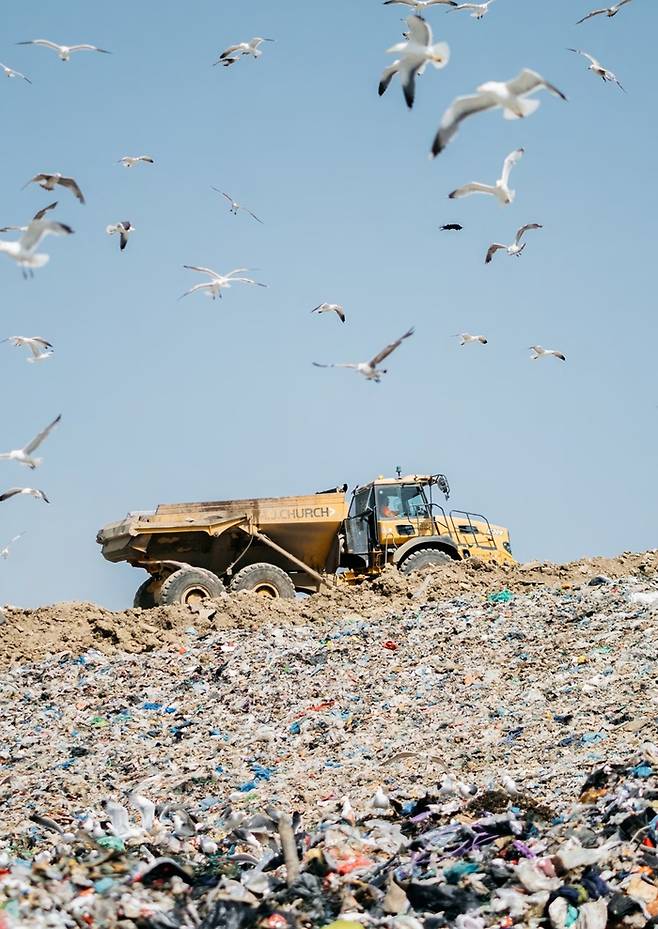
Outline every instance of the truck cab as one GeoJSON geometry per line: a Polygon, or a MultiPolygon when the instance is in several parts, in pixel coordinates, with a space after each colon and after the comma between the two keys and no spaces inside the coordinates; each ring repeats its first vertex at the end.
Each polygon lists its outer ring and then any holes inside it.
{"type": "Polygon", "coordinates": [[[405,574],[422,566],[451,559],[458,560],[474,557],[500,563],[514,563],[507,528],[493,525],[483,515],[457,510],[446,511],[435,499],[435,488],[448,500],[449,486],[444,475],[409,475],[390,479],[382,477],[354,490],[347,519],[344,523],[342,565],[355,573],[378,573],[386,563],[396,564],[405,574]]]}

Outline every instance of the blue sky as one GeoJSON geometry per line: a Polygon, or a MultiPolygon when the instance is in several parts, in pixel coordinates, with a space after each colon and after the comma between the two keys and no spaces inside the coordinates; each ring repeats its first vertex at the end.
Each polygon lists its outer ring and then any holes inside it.
{"type": "Polygon", "coordinates": [[[455,507],[472,509],[510,527],[517,557],[558,559],[655,547],[658,507],[655,491],[658,405],[655,371],[654,229],[656,124],[649,84],[658,7],[649,0],[635,0],[615,18],[573,25],[594,4],[588,0],[497,0],[483,22],[438,8],[427,13],[437,39],[449,41],[453,59],[444,71],[429,70],[418,82],[416,106],[408,113],[396,79],[382,100],[376,94],[388,47],[401,38],[401,7],[385,7],[377,0],[304,0],[114,4],[25,0],[4,10],[0,60],[32,77],[33,85],[0,78],[2,187],[0,224],[22,223],[54,197],[24,182],[39,170],[75,175],[89,201],[84,207],[60,189],[58,214],[77,234],[45,242],[52,261],[29,281],[1,254],[2,336],[39,334],[53,341],[57,356],[40,366],[27,365],[20,350],[1,344],[2,450],[21,446],[60,411],[63,423],[43,447],[44,465],[34,472],[0,461],[3,488],[25,483],[44,488],[52,505],[20,497],[0,505],[1,541],[26,531],[0,570],[0,600],[28,606],[65,599],[86,599],[117,608],[129,605],[142,572],[104,562],[94,538],[101,525],[160,502],[309,492],[346,481],[352,486],[384,473],[444,471],[450,477],[455,507]],[[426,157],[442,113],[453,98],[488,80],[510,78],[527,65],[565,91],[568,104],[544,94],[537,114],[516,124],[492,112],[468,123],[434,163],[426,157]],[[199,279],[181,266],[192,263],[223,269],[251,267],[270,288],[234,288],[220,301],[178,296],[199,279]],[[512,174],[517,201],[505,209],[486,197],[449,202],[447,192],[470,180],[495,181],[505,154],[521,145],[527,152],[512,174]],[[394,355],[382,384],[367,383],[351,371],[313,369],[311,362],[366,360],[412,324],[417,334],[394,355]],[[210,67],[224,46],[257,35],[275,38],[259,61],[245,60],[228,69],[210,67]],[[486,268],[482,258],[490,241],[509,241],[524,222],[542,222],[519,261],[500,256],[486,268]],[[48,50],[13,44],[34,37],[99,44],[113,55],[80,54],[64,65],[48,50]],[[567,46],[583,47],[617,73],[628,94],[592,76],[567,46]],[[231,216],[211,185],[226,189],[266,221],[231,216]],[[527,347],[534,342],[564,350],[569,362],[530,363],[527,347]],[[123,255],[104,227],[124,218],[137,230],[123,255]],[[321,301],[344,303],[349,322],[308,313],[321,301]],[[123,154],[151,153],[158,163],[128,171],[115,163],[123,154]],[[460,347],[452,334],[463,329],[488,335],[489,345],[460,347]],[[445,221],[462,222],[461,234],[438,232],[445,221]]]}

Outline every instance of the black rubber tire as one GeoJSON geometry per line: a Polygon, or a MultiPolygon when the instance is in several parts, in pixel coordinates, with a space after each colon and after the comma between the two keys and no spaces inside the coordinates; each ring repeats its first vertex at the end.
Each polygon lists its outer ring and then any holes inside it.
{"type": "Polygon", "coordinates": [[[156,602],[154,594],[150,590],[146,589],[153,583],[153,578],[151,576],[140,585],[135,594],[133,605],[135,608],[146,609],[150,609],[156,607],[156,602]]]}
{"type": "Polygon", "coordinates": [[[199,568],[182,568],[171,574],[163,583],[158,598],[159,605],[173,605],[199,602],[203,600],[221,597],[225,592],[223,583],[213,572],[199,568]]]}
{"type": "Polygon", "coordinates": [[[433,548],[425,548],[412,553],[400,564],[399,569],[402,574],[407,575],[424,569],[432,566],[446,564],[454,560],[446,552],[433,548]]]}
{"type": "Polygon", "coordinates": [[[229,588],[232,593],[245,590],[249,590],[273,598],[295,598],[295,589],[291,579],[285,571],[273,565],[266,563],[257,563],[244,568],[236,574],[231,583],[229,588]]]}

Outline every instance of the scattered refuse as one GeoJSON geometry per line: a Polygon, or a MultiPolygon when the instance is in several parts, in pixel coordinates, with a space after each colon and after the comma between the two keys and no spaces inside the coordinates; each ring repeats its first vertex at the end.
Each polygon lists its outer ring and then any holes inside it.
{"type": "Polygon", "coordinates": [[[6,667],[0,679],[0,929],[22,926],[216,929],[353,929],[379,925],[394,929],[479,929],[540,923],[551,929],[602,929],[607,923],[641,927],[658,917],[658,750],[655,744],[655,605],[658,583],[656,553],[570,566],[537,566],[505,577],[473,565],[457,573],[440,569],[416,579],[379,577],[369,588],[283,603],[244,594],[223,599],[207,615],[182,607],[114,614],[83,604],[30,612],[7,607],[0,648],[6,667]],[[602,569],[615,583],[589,585],[602,569]],[[22,635],[22,661],[8,653],[22,635]],[[496,603],[488,598],[505,590],[514,595],[496,603]],[[32,629],[45,617],[41,644],[32,629]]]}

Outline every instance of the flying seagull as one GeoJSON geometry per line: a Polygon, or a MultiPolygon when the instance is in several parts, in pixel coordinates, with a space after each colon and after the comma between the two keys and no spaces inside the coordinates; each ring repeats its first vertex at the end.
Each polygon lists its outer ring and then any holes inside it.
{"type": "Polygon", "coordinates": [[[255,37],[247,42],[241,42],[230,46],[221,53],[218,59],[213,65],[214,66],[221,64],[226,67],[236,63],[240,57],[249,56],[256,58],[262,57],[262,51],[260,48],[263,42],[274,42],[272,38],[255,37]]]}
{"type": "Polygon", "coordinates": [[[55,43],[45,39],[36,39],[17,43],[17,45],[34,45],[44,47],[56,51],[60,60],[65,62],[69,60],[72,53],[80,51],[93,51],[105,54],[111,54],[107,50],[88,44],[80,44],[68,46],[55,43]]]}
{"type": "Polygon", "coordinates": [[[580,24],[596,16],[604,14],[611,18],[615,16],[623,6],[632,0],[619,0],[621,1],[611,6],[598,9],[592,11],[575,23],[580,24]]]}
{"type": "Polygon", "coordinates": [[[405,334],[382,350],[368,362],[352,363],[344,363],[322,364],[313,361],[314,366],[323,368],[336,367],[355,369],[368,380],[380,383],[382,375],[387,373],[387,369],[378,368],[378,365],[400,346],[403,340],[407,339],[414,334],[414,328],[410,328],[405,334]]]}
{"type": "Polygon", "coordinates": [[[41,432],[29,443],[25,447],[4,453],[0,453],[0,460],[9,460],[16,461],[34,470],[42,461],[42,459],[32,457],[32,453],[40,446],[47,437],[51,431],[61,421],[61,413],[41,432]]]}
{"type": "Polygon", "coordinates": [[[400,75],[404,97],[408,107],[412,108],[414,103],[416,74],[423,73],[428,63],[432,63],[436,69],[440,69],[446,66],[450,58],[450,47],[444,42],[433,44],[432,29],[421,16],[413,15],[407,18],[408,32],[408,40],[390,47],[386,53],[399,53],[400,57],[383,72],[378,89],[379,97],[384,94],[396,73],[400,75]]]}
{"type": "Polygon", "coordinates": [[[9,342],[17,347],[25,346],[29,347],[31,351],[31,355],[26,358],[26,362],[33,363],[45,360],[53,355],[53,348],[52,344],[42,337],[34,337],[12,336],[1,341],[4,342],[9,342]]]}
{"type": "Polygon", "coordinates": [[[29,495],[46,503],[51,503],[42,490],[31,488],[22,488],[16,487],[8,490],[1,494],[0,495],[0,502],[3,502],[17,495],[29,495]]]}
{"type": "Polygon", "coordinates": [[[124,156],[116,162],[127,168],[135,166],[141,162],[151,164],[155,164],[154,158],[148,155],[140,155],[136,156],[124,156]]]}
{"type": "Polygon", "coordinates": [[[129,221],[124,221],[109,225],[106,228],[107,235],[119,234],[120,238],[120,250],[123,251],[125,249],[128,242],[128,238],[135,230],[134,225],[129,221]]]}
{"type": "Polygon", "coordinates": [[[521,244],[521,240],[527,231],[544,228],[541,224],[531,223],[523,226],[517,231],[514,243],[508,245],[497,243],[490,245],[485,258],[485,263],[490,263],[495,253],[500,250],[506,250],[508,255],[519,257],[521,253],[525,248],[527,243],[521,244]]]}
{"type": "Polygon", "coordinates": [[[85,199],[77,183],[74,178],[64,176],[60,173],[55,173],[51,174],[45,173],[40,173],[31,178],[23,187],[23,189],[32,183],[36,183],[45,190],[52,191],[58,185],[69,189],[79,201],[81,204],[85,204],[85,199]]]}
{"type": "Polygon", "coordinates": [[[462,346],[468,344],[477,342],[485,345],[488,343],[488,339],[481,335],[473,335],[469,333],[459,333],[455,336],[461,339],[460,344],[462,346]]]}
{"type": "Polygon", "coordinates": [[[323,303],[315,307],[311,312],[321,314],[323,313],[334,312],[344,324],[346,318],[343,306],[338,304],[323,303]]]}
{"type": "Polygon", "coordinates": [[[241,268],[231,271],[224,275],[218,273],[208,268],[197,266],[191,266],[183,265],[185,269],[192,270],[207,275],[212,279],[208,282],[198,284],[191,288],[179,297],[179,299],[196,292],[203,292],[212,299],[216,299],[217,296],[222,297],[222,290],[230,288],[235,283],[242,283],[249,284],[261,287],[267,287],[267,285],[245,277],[234,277],[236,275],[248,272],[247,268],[241,268]]]}
{"type": "Polygon", "coordinates": [[[457,6],[457,0],[384,0],[383,5],[404,5],[413,8],[413,13],[419,13],[433,6],[440,5],[457,6]]]}
{"type": "Polygon", "coordinates": [[[477,182],[471,182],[451,192],[448,198],[457,199],[477,193],[492,195],[497,198],[501,205],[507,205],[513,202],[516,193],[509,188],[509,179],[512,167],[521,159],[524,153],[524,148],[519,148],[507,155],[503,164],[502,175],[493,186],[477,182]]]}
{"type": "Polygon", "coordinates": [[[439,227],[441,231],[463,231],[463,226],[458,223],[446,223],[439,227]]]}
{"type": "Polygon", "coordinates": [[[230,204],[229,212],[237,216],[240,211],[244,211],[261,224],[264,222],[250,210],[239,203],[232,198],[231,195],[211,185],[211,189],[221,194],[230,204]]]}
{"type": "Polygon", "coordinates": [[[596,75],[602,78],[603,82],[613,82],[617,84],[621,90],[625,92],[624,88],[618,80],[615,74],[607,69],[596,59],[588,53],[578,49],[571,48],[567,49],[578,54],[590,61],[590,63],[587,70],[591,71],[596,75]]]}
{"type": "Polygon", "coordinates": [[[33,269],[41,267],[48,263],[50,255],[36,252],[38,245],[45,236],[50,234],[59,235],[73,234],[73,229],[69,226],[58,222],[41,219],[32,221],[18,241],[0,241],[0,252],[15,260],[22,269],[24,277],[33,276],[33,269]]]}
{"type": "Polygon", "coordinates": [[[9,556],[10,552],[10,546],[19,540],[25,533],[21,533],[11,539],[4,547],[0,549],[0,557],[6,560],[9,556]]]}
{"type": "Polygon", "coordinates": [[[391,4],[398,4],[398,6],[409,6],[413,8],[414,13],[419,13],[427,9],[432,6],[437,6],[442,3],[445,6],[457,6],[457,0],[384,0],[384,6],[391,6],[391,4]]]}
{"type": "Polygon", "coordinates": [[[497,108],[502,108],[504,118],[511,119],[527,117],[539,107],[541,101],[525,99],[531,94],[543,88],[564,100],[568,99],[558,88],[548,82],[538,73],[529,69],[523,69],[515,78],[506,82],[490,81],[479,86],[475,95],[464,96],[456,98],[444,114],[438,131],[434,140],[431,153],[434,157],[441,153],[457,132],[460,125],[465,119],[478,113],[497,108]]]}
{"type": "Polygon", "coordinates": [[[495,1],[493,0],[486,0],[486,2],[482,3],[467,2],[454,4],[451,12],[466,10],[471,12],[471,17],[477,20],[481,20],[489,11],[489,5],[495,1]]]}
{"type": "MultiPolygon", "coordinates": [[[[47,212],[54,210],[59,203],[56,201],[41,209],[34,215],[33,220],[38,220],[43,219],[47,212]]],[[[29,226],[6,226],[4,227],[0,227],[0,233],[3,233],[11,231],[15,231],[26,232],[28,227],[29,226]]]]}
{"type": "Polygon", "coordinates": [[[545,349],[539,345],[535,345],[530,347],[532,353],[530,357],[532,360],[536,360],[542,357],[554,357],[562,361],[566,361],[566,357],[562,352],[552,349],[545,349]]]}
{"type": "Polygon", "coordinates": [[[6,77],[11,78],[17,78],[25,80],[27,83],[31,84],[32,82],[30,79],[20,72],[17,71],[10,67],[0,63],[0,68],[4,73],[6,77]]]}

